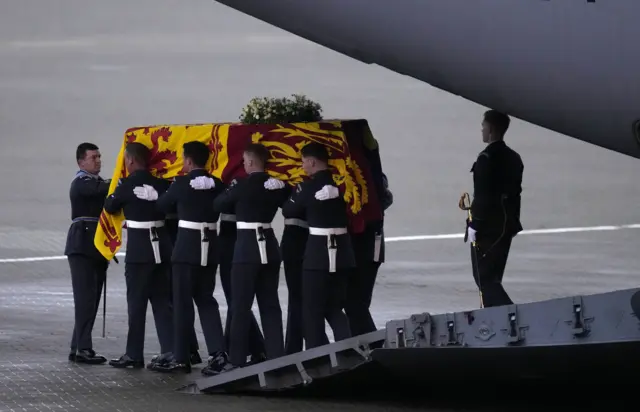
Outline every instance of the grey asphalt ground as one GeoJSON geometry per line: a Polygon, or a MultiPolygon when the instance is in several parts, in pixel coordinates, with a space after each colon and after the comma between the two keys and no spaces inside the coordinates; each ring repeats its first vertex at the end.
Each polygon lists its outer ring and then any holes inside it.
{"type": "MultiPolygon", "coordinates": [[[[76,144],[86,140],[96,142],[103,151],[103,176],[110,177],[125,128],[146,124],[234,121],[249,98],[258,95],[278,96],[301,92],[322,104],[326,118],[367,118],[382,148],[383,164],[396,200],[387,217],[386,232],[391,241],[374,297],[373,310],[378,324],[424,311],[436,313],[477,307],[477,295],[470,273],[467,248],[460,239],[403,239],[398,237],[460,233],[465,215],[456,207],[460,192],[471,189],[470,167],[481,147],[480,124],[484,108],[376,66],[364,65],[207,0],[67,1],[4,0],[0,16],[0,194],[0,411],[78,410],[133,411],[196,410],[214,405],[217,410],[262,410],[331,409],[342,410],[404,410],[418,408],[414,405],[371,405],[229,397],[178,395],[170,391],[181,383],[165,376],[67,365],[66,358],[73,308],[68,267],[65,260],[13,261],[9,259],[62,255],[69,219],[68,186],[75,171],[74,152],[76,144]]],[[[525,175],[522,217],[525,230],[640,224],[638,179],[640,162],[514,119],[507,142],[524,157],[525,175]]],[[[515,301],[523,302],[636,287],[639,281],[638,244],[639,226],[563,233],[521,235],[514,242],[504,284],[515,301]]],[[[94,331],[95,348],[109,357],[119,356],[126,342],[126,307],[122,265],[110,268],[106,340],[100,337],[101,317],[94,331]]],[[[158,349],[153,322],[147,324],[148,357],[158,349]]],[[[282,278],[282,305],[286,307],[286,287],[282,278]]],[[[216,290],[222,308],[226,308],[221,290],[216,290]]]]}

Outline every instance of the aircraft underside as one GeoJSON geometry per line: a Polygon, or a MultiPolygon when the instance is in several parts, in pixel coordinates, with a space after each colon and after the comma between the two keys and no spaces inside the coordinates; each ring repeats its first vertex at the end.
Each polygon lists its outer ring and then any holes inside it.
{"type": "Polygon", "coordinates": [[[485,106],[500,110],[526,121],[617,152],[640,158],[640,27],[637,21],[640,11],[640,2],[633,0],[604,1],[584,0],[478,0],[471,2],[463,0],[322,0],[215,0],[235,9],[295,34],[366,63],[374,63],[415,78],[485,106]]]}

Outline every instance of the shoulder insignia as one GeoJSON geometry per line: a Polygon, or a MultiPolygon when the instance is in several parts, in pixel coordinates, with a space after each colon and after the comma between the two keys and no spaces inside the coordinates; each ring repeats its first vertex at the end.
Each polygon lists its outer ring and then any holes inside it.
{"type": "Polygon", "coordinates": [[[300,183],[296,185],[296,193],[298,193],[302,191],[302,186],[300,183]]]}

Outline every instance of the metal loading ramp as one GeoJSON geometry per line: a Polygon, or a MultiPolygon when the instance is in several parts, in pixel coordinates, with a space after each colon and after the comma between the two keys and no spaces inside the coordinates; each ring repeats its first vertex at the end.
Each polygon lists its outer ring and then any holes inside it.
{"type": "Polygon", "coordinates": [[[568,297],[538,302],[435,315],[427,313],[417,314],[406,319],[387,322],[385,329],[211,377],[204,377],[178,390],[189,393],[242,393],[246,394],[291,393],[347,393],[355,395],[361,391],[371,394],[376,391],[387,392],[398,389],[424,395],[442,384],[459,384],[469,380],[477,385],[487,379],[492,379],[492,386],[499,382],[515,385],[538,380],[565,382],[597,382],[628,381],[630,370],[640,370],[640,321],[635,306],[640,300],[640,287],[593,295],[568,297]]]}

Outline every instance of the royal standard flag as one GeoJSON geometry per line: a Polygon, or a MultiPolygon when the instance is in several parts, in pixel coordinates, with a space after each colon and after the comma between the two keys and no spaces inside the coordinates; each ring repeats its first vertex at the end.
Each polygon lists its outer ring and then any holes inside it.
{"type": "MultiPolygon", "coordinates": [[[[124,148],[128,142],[140,142],[151,149],[150,172],[157,177],[170,180],[182,174],[182,144],[192,141],[201,141],[209,146],[211,154],[207,167],[210,173],[227,184],[234,179],[245,175],[242,160],[243,151],[249,142],[261,143],[271,152],[266,171],[272,176],[293,185],[300,183],[306,176],[301,166],[300,149],[309,142],[323,143],[329,150],[335,183],[342,189],[350,217],[350,229],[356,233],[362,231],[366,222],[381,219],[382,213],[376,189],[379,184],[373,180],[379,177],[372,174],[368,158],[373,136],[366,120],[348,120],[282,124],[267,124],[249,125],[233,123],[178,125],[162,125],[132,128],[125,132],[123,143],[117,159],[108,195],[114,192],[119,180],[127,176],[124,160],[124,148]]],[[[100,218],[94,241],[96,247],[106,259],[111,260],[122,245],[123,214],[111,215],[103,211],[100,218]]]]}

